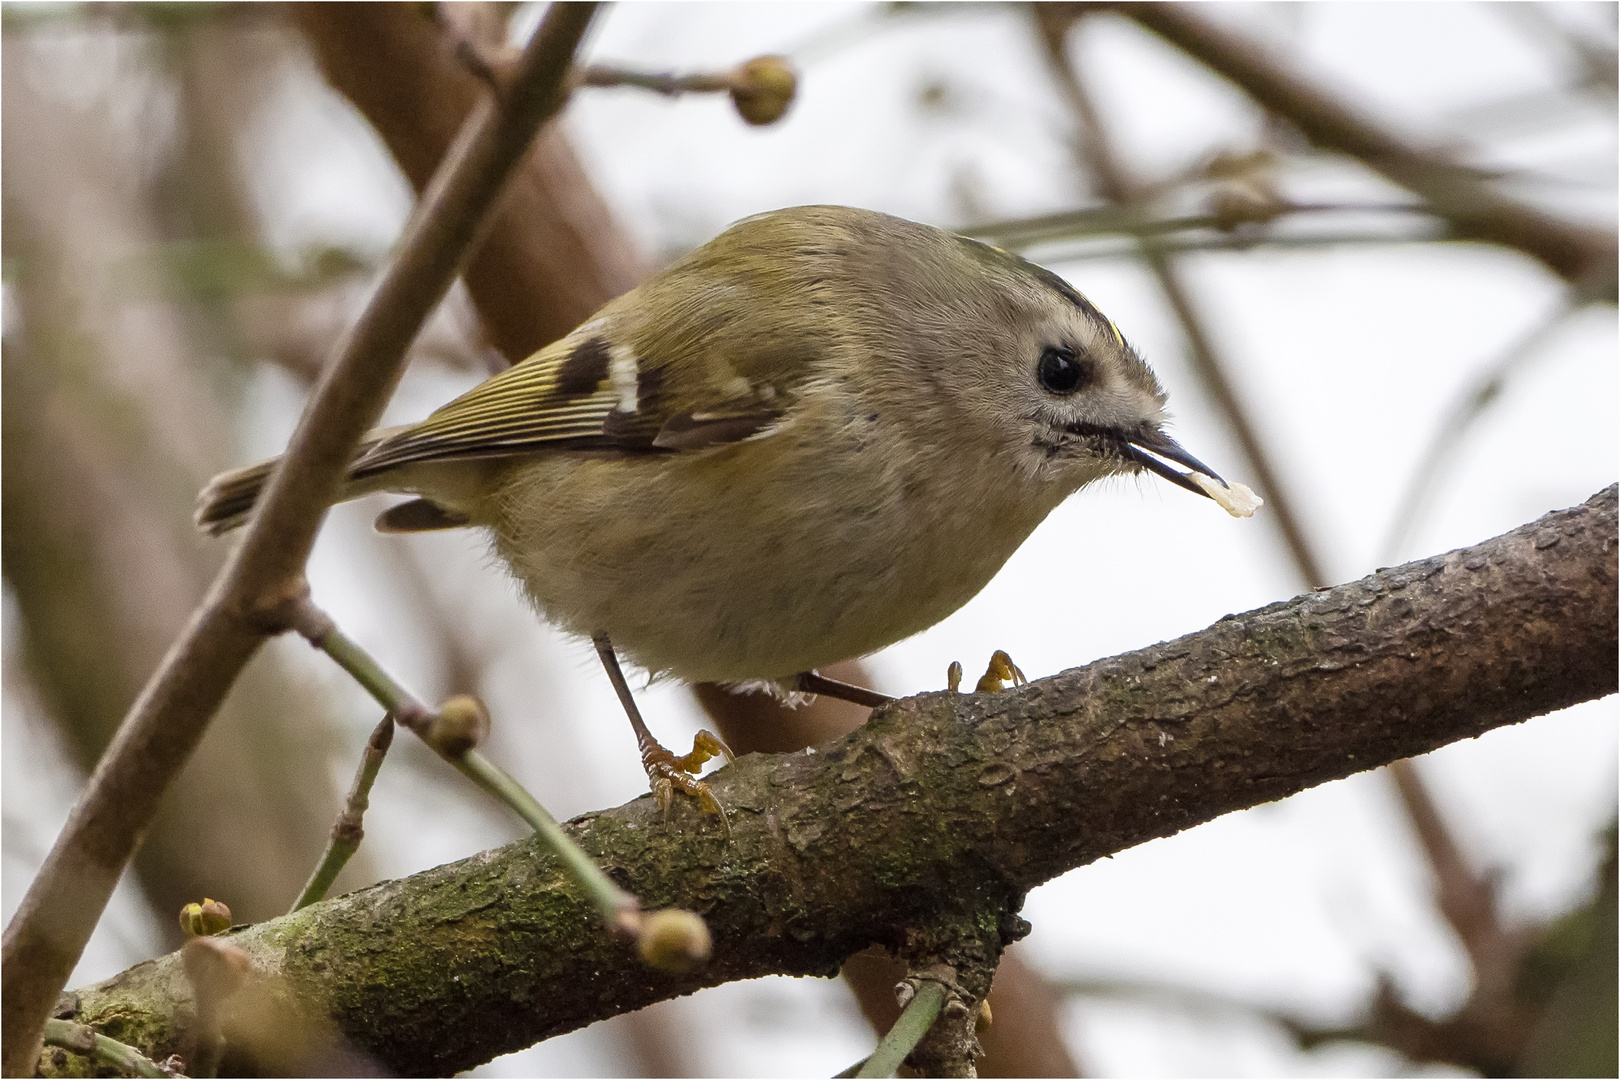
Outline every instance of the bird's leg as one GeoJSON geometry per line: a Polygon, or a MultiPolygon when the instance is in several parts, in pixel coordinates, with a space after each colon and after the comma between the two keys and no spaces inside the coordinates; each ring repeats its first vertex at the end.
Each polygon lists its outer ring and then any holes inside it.
{"type": "Polygon", "coordinates": [[[711,758],[723,756],[728,763],[733,759],[732,753],[723,741],[709,731],[699,731],[695,737],[693,751],[679,758],[656,741],[643,720],[620,667],[613,647],[606,635],[596,634],[592,639],[603,665],[635,732],[643,766],[647,774],[651,788],[667,822],[676,792],[682,792],[698,800],[702,808],[719,816],[726,834],[730,835],[729,820],[723,808],[707,784],[693,776],[711,758]]]}
{"type": "Polygon", "coordinates": [[[893,697],[862,687],[830,678],[813,671],[800,674],[790,681],[793,689],[805,693],[828,696],[870,708],[876,708],[894,701],[893,697]]]}

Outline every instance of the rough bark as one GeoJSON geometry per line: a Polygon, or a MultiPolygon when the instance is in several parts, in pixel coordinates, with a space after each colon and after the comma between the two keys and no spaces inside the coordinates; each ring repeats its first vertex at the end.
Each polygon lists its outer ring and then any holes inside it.
{"type": "MultiPolygon", "coordinates": [[[[1487,542],[1220,621],[1203,631],[994,695],[923,694],[878,711],[862,729],[813,753],[745,757],[715,777],[715,791],[732,810],[732,842],[692,811],[665,828],[650,798],[576,819],[567,827],[580,844],[650,905],[680,904],[703,913],[716,937],[709,966],[684,977],[652,973],[596,923],[594,910],[550,857],[529,841],[335,899],[231,936],[285,997],[335,1024],[348,1040],[402,1073],[454,1072],[545,1037],[705,986],[773,973],[830,975],[855,951],[879,943],[915,956],[938,955],[939,932],[977,932],[990,947],[1021,932],[1015,912],[1025,891],[1070,869],[1223,814],[1616,691],[1616,487],[1487,542]]],[[[77,1017],[160,1058],[178,1046],[192,1006],[173,954],[77,993],[77,1017]]]]}

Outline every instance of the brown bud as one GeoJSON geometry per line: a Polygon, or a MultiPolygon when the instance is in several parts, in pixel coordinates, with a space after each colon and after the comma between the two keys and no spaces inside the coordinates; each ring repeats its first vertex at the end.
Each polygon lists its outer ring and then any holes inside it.
{"type": "Polygon", "coordinates": [[[693,970],[708,959],[712,950],[711,936],[704,920],[694,913],[678,909],[662,909],[645,914],[637,945],[644,962],[658,970],[674,973],[682,973],[693,970]]]}
{"type": "Polygon", "coordinates": [[[746,62],[732,72],[730,95],[735,108],[747,123],[758,126],[774,123],[785,114],[795,97],[797,77],[786,58],[778,56],[762,56],[746,62]]]}
{"type": "Polygon", "coordinates": [[[489,713],[480,700],[468,695],[459,695],[449,699],[440,705],[429,724],[426,740],[435,751],[447,758],[457,758],[479,745],[487,737],[490,727],[489,713]]]}
{"type": "Polygon", "coordinates": [[[222,902],[205,898],[200,911],[204,934],[217,934],[229,929],[232,924],[232,917],[229,907],[222,902]]]}
{"type": "Polygon", "coordinates": [[[189,937],[213,935],[227,930],[233,924],[230,909],[224,903],[206,898],[200,903],[194,902],[186,904],[180,911],[179,922],[184,933],[189,937]]]}

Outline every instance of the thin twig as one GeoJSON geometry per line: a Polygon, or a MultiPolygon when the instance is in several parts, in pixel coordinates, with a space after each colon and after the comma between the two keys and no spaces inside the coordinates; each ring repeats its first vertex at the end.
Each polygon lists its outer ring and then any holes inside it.
{"type": "MultiPolygon", "coordinates": [[[[1322,251],[1340,247],[1391,246],[1450,242],[1456,239],[1447,235],[1442,227],[1432,227],[1422,231],[1396,232],[1350,231],[1281,235],[1266,233],[1155,240],[1156,248],[1167,257],[1187,253],[1246,253],[1260,251],[1322,251]]],[[[1022,253],[1034,252],[1045,264],[1126,259],[1141,260],[1140,246],[1134,241],[1101,243],[1077,240],[1067,246],[1060,241],[1050,248],[1019,244],[1009,245],[1022,253]]]]}
{"type": "Polygon", "coordinates": [[[292,617],[294,628],[353,677],[391,716],[425,741],[433,750],[489,794],[518,814],[554,852],[597,906],[607,926],[635,936],[640,928],[639,901],[614,883],[562,830],[553,817],[515,780],[469,745],[475,739],[448,744],[436,727],[437,714],[391,676],[365,649],[338,629],[329,617],[306,598],[301,601],[292,617]]]}
{"type": "MultiPolygon", "coordinates": [[[[1160,218],[1141,213],[1129,206],[1112,204],[1034,217],[993,222],[961,230],[965,235],[1019,249],[1039,244],[1096,236],[1131,235],[1163,235],[1198,230],[1231,231],[1228,219],[1209,213],[1160,218]]],[[[1341,213],[1367,214],[1428,215],[1427,209],[1419,204],[1381,203],[1297,203],[1279,202],[1271,211],[1270,221],[1292,216],[1341,213]]]]}
{"type": "Polygon", "coordinates": [[[1578,73],[1572,81],[1575,88],[1587,93],[1613,112],[1620,104],[1617,100],[1617,83],[1620,79],[1620,60],[1612,40],[1601,41],[1574,30],[1535,5],[1505,4],[1489,6],[1488,10],[1514,23],[1571,60],[1578,73]]]}
{"type": "MultiPolygon", "coordinates": [[[[1229,425],[1251,467],[1257,485],[1302,577],[1313,587],[1326,584],[1326,578],[1295,511],[1293,500],[1287,495],[1234,386],[1176,266],[1153,235],[1137,236],[1141,255],[1182,328],[1194,368],[1229,425]]],[[[1066,31],[1072,23],[1062,11],[1037,4],[1035,14],[1049,64],[1081,127],[1079,154],[1103,196],[1129,209],[1139,202],[1137,186],[1119,160],[1091,100],[1065,52],[1066,31]]]]}
{"type": "Polygon", "coordinates": [[[893,1077],[906,1058],[933,1026],[943,1006],[946,996],[946,988],[940,983],[931,979],[921,981],[909,1003],[873,1052],[853,1075],[860,1078],[893,1077]]]}
{"type": "Polygon", "coordinates": [[[178,1078],[184,1080],[183,1074],[153,1061],[134,1048],[110,1038],[85,1025],[62,1019],[50,1018],[44,1024],[43,1040],[46,1045],[55,1046],[93,1059],[99,1064],[129,1075],[153,1078],[178,1078]]]}
{"type": "Polygon", "coordinates": [[[0,1066],[7,1075],[31,1073],[44,1024],[143,832],[240,671],[267,636],[282,631],[285,603],[304,592],[303,568],[320,522],[362,434],[376,422],[400,371],[406,349],[426,316],[448,289],[511,171],[541,124],[561,107],[573,54],[594,14],[594,3],[552,5],[526,51],[517,79],[499,107],[487,102],[470,118],[407,227],[397,258],[384,273],[374,296],[315,392],[245,536],[187,627],[135,701],[6,930],[0,972],[0,1066]]]}
{"type": "Polygon", "coordinates": [[[379,722],[369,737],[357,772],[344,806],[331,832],[328,844],[317,866],[290,910],[296,911],[318,901],[324,897],[343,868],[357,850],[363,838],[363,816],[369,805],[369,793],[376,779],[393,738],[394,720],[390,712],[379,722]]]}
{"type": "Polygon", "coordinates": [[[672,97],[687,93],[728,92],[733,85],[730,72],[685,74],[640,72],[614,65],[600,63],[587,65],[578,72],[578,85],[594,87],[612,87],[625,86],[636,87],[672,97]]]}
{"type": "Polygon", "coordinates": [[[1242,89],[1262,107],[1290,121],[1314,144],[1352,156],[1426,200],[1436,213],[1450,220],[1457,235],[1515,248],[1535,258],[1572,283],[1596,279],[1606,282],[1605,295],[1614,295],[1618,243],[1614,231],[1576,225],[1506,196],[1442,153],[1411,144],[1350,107],[1277,55],[1237,32],[1218,25],[1187,3],[1122,3],[1112,7],[1178,47],[1242,89]]]}

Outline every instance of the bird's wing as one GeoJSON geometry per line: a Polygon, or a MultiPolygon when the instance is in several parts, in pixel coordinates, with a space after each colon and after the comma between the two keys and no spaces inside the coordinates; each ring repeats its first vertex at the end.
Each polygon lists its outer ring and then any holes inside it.
{"type": "Polygon", "coordinates": [[[497,457],[548,450],[605,450],[625,452],[673,452],[719,445],[766,434],[782,417],[787,397],[736,378],[729,385],[688,387],[682,394],[670,391],[672,384],[684,382],[665,366],[636,357],[633,351],[581,330],[539,352],[439,409],[423,422],[385,437],[366,450],[351,468],[351,478],[358,479],[413,463],[460,458],[497,457]]]}

